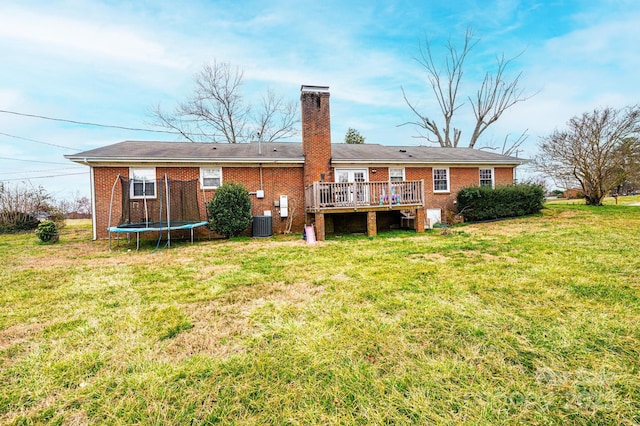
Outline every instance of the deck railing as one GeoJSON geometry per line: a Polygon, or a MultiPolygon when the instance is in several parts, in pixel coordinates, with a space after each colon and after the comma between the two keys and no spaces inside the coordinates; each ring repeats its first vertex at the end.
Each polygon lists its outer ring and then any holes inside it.
{"type": "Polygon", "coordinates": [[[376,182],[358,182],[348,183],[326,182],[316,182],[305,188],[305,207],[307,211],[313,211],[337,209],[348,209],[352,208],[356,210],[363,207],[400,208],[404,206],[424,206],[424,182],[420,181],[376,182]]]}

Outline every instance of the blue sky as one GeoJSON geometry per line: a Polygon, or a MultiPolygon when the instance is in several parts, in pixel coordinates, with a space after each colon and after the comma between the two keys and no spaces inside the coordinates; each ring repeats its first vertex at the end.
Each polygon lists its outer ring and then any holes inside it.
{"type": "MultiPolygon", "coordinates": [[[[469,26],[480,40],[469,59],[463,88],[476,88],[487,70],[492,70],[497,55],[519,56],[510,69],[513,75],[522,70],[521,87],[537,95],[508,111],[485,135],[480,145],[500,145],[507,134],[515,137],[527,129],[529,136],[521,156],[533,157],[540,138],[563,126],[569,118],[601,106],[620,107],[638,103],[640,91],[636,76],[640,65],[640,2],[633,0],[568,1],[470,0],[446,1],[245,1],[117,1],[0,1],[0,110],[128,127],[153,129],[149,110],[158,103],[169,108],[191,92],[193,74],[208,61],[228,62],[245,70],[246,97],[256,98],[269,87],[289,99],[297,102],[301,84],[330,85],[333,142],[342,141],[348,127],[356,127],[369,143],[396,145],[419,145],[414,127],[397,125],[414,119],[402,96],[401,86],[422,111],[436,116],[438,111],[423,71],[415,59],[426,36],[430,38],[436,57],[443,57],[446,39],[460,40],[469,26]]],[[[71,164],[62,155],[126,140],[178,140],[175,136],[73,124],[0,113],[0,180],[42,185],[60,199],[77,192],[89,196],[88,169],[71,164]]],[[[459,118],[465,140],[472,110],[462,107],[459,118]]]]}

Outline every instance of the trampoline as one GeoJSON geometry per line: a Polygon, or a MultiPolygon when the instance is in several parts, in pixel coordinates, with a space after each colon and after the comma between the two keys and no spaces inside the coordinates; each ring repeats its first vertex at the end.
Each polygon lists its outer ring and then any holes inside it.
{"type": "Polygon", "coordinates": [[[140,245],[140,233],[147,232],[158,232],[157,250],[164,232],[167,236],[166,248],[171,246],[171,231],[189,230],[191,244],[194,240],[194,229],[207,225],[208,221],[201,219],[198,198],[198,180],[186,181],[170,180],[165,173],[163,178],[140,185],[140,181],[133,181],[118,175],[112,189],[108,226],[109,240],[109,247],[111,251],[111,233],[119,234],[126,233],[129,240],[131,232],[136,234],[136,251],[140,245]],[[121,190],[119,196],[120,202],[121,216],[117,226],[112,226],[111,223],[116,195],[116,187],[119,182],[121,190]],[[150,194],[140,193],[140,188],[149,188],[150,194]]]}
{"type": "Polygon", "coordinates": [[[169,236],[167,243],[170,247],[170,230],[190,230],[190,240],[192,244],[194,241],[194,228],[205,226],[209,223],[206,221],[196,222],[190,223],[186,221],[175,221],[178,223],[157,222],[125,224],[113,227],[109,227],[109,233],[128,233],[126,234],[135,233],[136,235],[136,250],[139,250],[139,236],[141,232],[149,232],[156,231],[161,233],[167,231],[169,236]]]}

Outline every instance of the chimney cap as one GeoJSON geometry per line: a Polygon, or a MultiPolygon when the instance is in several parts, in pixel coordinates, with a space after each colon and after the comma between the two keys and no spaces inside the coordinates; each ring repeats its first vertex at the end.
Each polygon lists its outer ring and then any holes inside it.
{"type": "Polygon", "coordinates": [[[301,92],[313,92],[328,93],[329,91],[329,86],[325,86],[307,85],[302,85],[301,88],[301,92]]]}

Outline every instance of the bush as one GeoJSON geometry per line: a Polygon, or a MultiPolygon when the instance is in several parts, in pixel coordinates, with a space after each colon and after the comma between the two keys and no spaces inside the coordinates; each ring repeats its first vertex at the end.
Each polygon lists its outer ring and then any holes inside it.
{"type": "Polygon", "coordinates": [[[217,189],[214,198],[207,203],[207,208],[210,219],[209,227],[215,232],[227,238],[237,235],[248,228],[251,224],[252,220],[251,211],[251,203],[248,191],[242,184],[232,183],[225,183],[217,189]]]}
{"type": "Polygon", "coordinates": [[[24,184],[14,185],[13,186],[0,182],[0,233],[11,233],[36,229],[40,222],[37,217],[43,215],[55,222],[58,230],[64,226],[64,216],[62,211],[54,207],[52,203],[53,199],[51,195],[47,193],[43,187],[36,187],[24,184]]]}
{"type": "Polygon", "coordinates": [[[459,213],[468,221],[478,221],[521,216],[540,212],[543,207],[544,199],[544,190],[542,186],[535,184],[517,184],[499,187],[494,189],[487,187],[467,187],[459,191],[457,195],[457,206],[459,213]]]}
{"type": "Polygon", "coordinates": [[[13,233],[32,230],[37,228],[40,222],[35,216],[26,213],[14,211],[4,211],[0,213],[0,234],[7,233],[13,233]]]}
{"type": "Polygon", "coordinates": [[[39,239],[43,242],[56,242],[58,237],[57,228],[55,222],[50,220],[47,220],[42,222],[37,226],[36,233],[39,239]]]}

